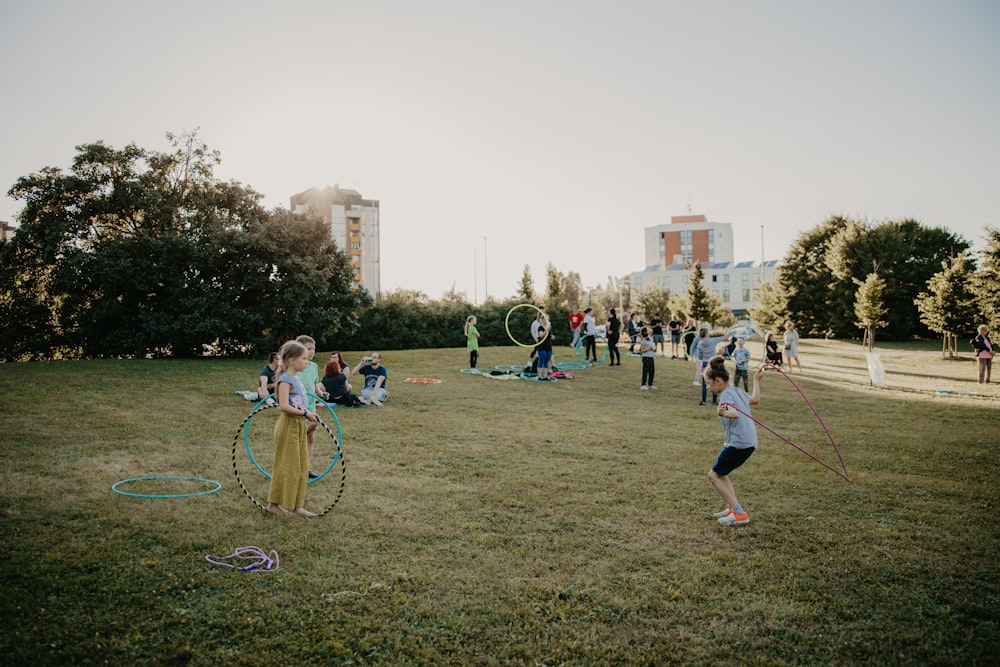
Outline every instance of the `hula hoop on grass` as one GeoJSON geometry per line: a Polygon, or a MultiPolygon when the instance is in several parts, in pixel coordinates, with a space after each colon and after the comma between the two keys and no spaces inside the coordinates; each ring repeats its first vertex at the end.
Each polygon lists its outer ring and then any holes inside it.
{"type": "Polygon", "coordinates": [[[527,373],[522,373],[520,377],[524,381],[540,383],[541,382],[556,382],[559,380],[557,378],[549,376],[546,378],[540,378],[537,374],[527,373]]]}
{"type": "MultiPolygon", "coordinates": [[[[262,400],[250,414],[246,417],[237,430],[233,440],[232,449],[232,464],[234,474],[241,489],[254,506],[263,511],[267,511],[267,506],[259,502],[246,487],[240,475],[236,460],[237,448],[241,433],[245,430],[252,417],[259,412],[276,406],[268,405],[262,400]]],[[[309,483],[317,481],[333,468],[334,464],[339,460],[341,469],[341,480],[337,495],[332,504],[316,516],[322,516],[331,511],[341,499],[346,481],[346,469],[341,442],[325,422],[320,419],[319,423],[336,442],[336,451],[333,461],[327,470],[309,483]]],[[[337,419],[330,405],[320,400],[334,416],[337,419]]],[[[337,420],[338,433],[340,429],[339,420],[337,420]]],[[[262,470],[260,471],[270,478],[270,476],[262,470]]]]}
{"type": "Polygon", "coordinates": [[[425,377],[411,377],[405,379],[404,382],[412,384],[439,384],[442,382],[440,379],[425,377]]]}
{"type": "Polygon", "coordinates": [[[509,326],[509,319],[514,311],[520,308],[533,308],[536,312],[540,312],[548,319],[543,310],[534,304],[527,303],[516,305],[509,310],[505,319],[505,328],[508,335],[513,342],[520,347],[529,348],[536,348],[542,341],[530,344],[522,343],[515,338],[511,332],[509,326]]]}
{"type": "Polygon", "coordinates": [[[582,370],[590,367],[592,364],[581,361],[565,361],[557,363],[553,367],[554,370],[582,370]]]}
{"type": "Polygon", "coordinates": [[[521,372],[525,368],[526,364],[499,364],[494,367],[494,370],[499,371],[504,373],[521,372]]]}
{"type": "Polygon", "coordinates": [[[114,492],[124,496],[153,499],[181,498],[205,495],[214,493],[220,489],[222,485],[218,481],[195,477],[158,475],[126,479],[117,482],[111,487],[114,492]],[[214,484],[213,488],[198,492],[173,494],[146,494],[129,492],[121,490],[119,486],[125,484],[143,481],[165,480],[163,479],[190,481],[208,484],[214,484]]]}
{"type": "Polygon", "coordinates": [[[460,369],[460,373],[464,374],[475,375],[481,374],[481,371],[477,368],[464,368],[460,369]]]}
{"type": "MultiPolygon", "coordinates": [[[[308,480],[306,484],[311,484],[321,479],[333,469],[341,453],[340,443],[343,439],[341,426],[339,420],[334,411],[332,405],[327,403],[313,394],[308,392],[309,396],[315,398],[318,404],[322,404],[329,411],[337,426],[337,435],[335,436],[321,419],[321,423],[337,444],[337,449],[329,466],[315,477],[308,480]]],[[[273,394],[258,402],[253,410],[246,420],[243,429],[245,448],[250,461],[265,478],[271,479],[271,475],[263,469],[254,456],[249,444],[249,425],[252,418],[259,410],[271,407],[277,407],[277,403],[260,408],[261,404],[266,402],[268,398],[273,398],[273,394]]]]}

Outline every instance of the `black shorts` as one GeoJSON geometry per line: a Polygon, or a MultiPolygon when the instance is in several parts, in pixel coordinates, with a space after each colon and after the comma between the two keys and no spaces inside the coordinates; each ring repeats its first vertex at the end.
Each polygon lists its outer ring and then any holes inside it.
{"type": "Polygon", "coordinates": [[[756,447],[744,448],[736,448],[727,446],[722,449],[712,469],[717,475],[727,475],[742,465],[755,451],[756,447]]]}

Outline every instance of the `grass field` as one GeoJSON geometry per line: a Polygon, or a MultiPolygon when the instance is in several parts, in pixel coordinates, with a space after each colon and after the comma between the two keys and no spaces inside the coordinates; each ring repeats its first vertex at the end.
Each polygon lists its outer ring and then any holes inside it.
{"type": "MultiPolygon", "coordinates": [[[[760,449],[732,478],[752,521],[739,529],[720,526],[709,516],[723,505],[705,477],[722,443],[722,429],[710,406],[700,407],[692,363],[657,360],[656,392],[639,392],[640,360],[576,371],[575,379],[546,384],[463,375],[465,350],[383,351],[391,395],[383,408],[339,409],[347,481],[338,503],[340,468],[309,487],[307,506],[316,511],[335,506],[322,518],[281,520],[253,508],[233,474],[234,437],[252,405],[232,393],[254,387],[261,361],[97,361],[0,365],[0,418],[3,620],[0,659],[4,665],[108,664],[191,665],[812,665],[994,665],[998,661],[997,467],[1000,385],[976,386],[973,360],[943,360],[935,343],[880,344],[887,386],[871,387],[862,349],[850,342],[805,340],[800,346],[806,373],[792,376],[817,408],[842,452],[853,481],[849,483],[761,429],[760,449]],[[159,475],[206,478],[222,483],[218,493],[173,499],[134,498],[111,491],[121,479],[159,475]],[[279,552],[280,569],[245,573],[211,565],[204,558],[250,545],[279,552]],[[440,385],[406,384],[406,377],[438,377],[440,385]]],[[[754,414],[761,421],[831,464],[837,457],[798,392],[779,374],[768,373],[754,414]]],[[[266,469],[274,409],[255,415],[248,429],[251,449],[266,469]]],[[[160,495],[208,490],[208,485],[181,479],[128,483],[127,491],[160,495]]],[[[237,439],[236,466],[249,494],[266,499],[267,482],[237,439]]],[[[522,349],[485,347],[480,366],[524,361],[522,349]]],[[[319,434],[315,468],[332,462],[332,439],[319,434]]],[[[557,361],[573,355],[557,346],[557,361]]]]}

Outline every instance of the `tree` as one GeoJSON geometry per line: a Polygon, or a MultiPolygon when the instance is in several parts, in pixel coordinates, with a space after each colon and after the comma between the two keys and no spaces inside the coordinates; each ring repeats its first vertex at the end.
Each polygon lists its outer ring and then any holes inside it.
{"type": "Polygon", "coordinates": [[[705,322],[710,322],[710,318],[713,312],[713,305],[711,302],[710,295],[703,283],[704,279],[704,273],[701,263],[695,263],[689,277],[689,285],[687,293],[687,301],[691,317],[695,319],[698,323],[705,322]]]}
{"type": "Polygon", "coordinates": [[[942,357],[953,357],[957,355],[957,340],[959,332],[975,331],[979,315],[973,283],[974,263],[964,252],[941,263],[942,270],[934,274],[927,282],[927,291],[921,292],[915,300],[922,322],[931,330],[943,335],[942,357]]]}
{"type": "Polygon", "coordinates": [[[833,240],[844,230],[857,224],[838,216],[832,216],[821,224],[799,235],[778,268],[776,283],[765,292],[762,285],[758,298],[765,297],[770,300],[766,308],[756,308],[760,315],[752,315],[754,320],[767,328],[777,330],[789,319],[795,320],[797,330],[804,336],[824,335],[839,324],[832,317],[830,285],[835,282],[833,272],[826,260],[833,240]]]}
{"type": "Polygon", "coordinates": [[[749,313],[753,322],[764,331],[777,331],[781,329],[783,323],[791,319],[787,307],[788,297],[782,286],[782,279],[777,275],[759,285],[756,296],[754,305],[749,308],[749,313]]]}
{"type": "Polygon", "coordinates": [[[989,326],[991,331],[1000,330],[1000,230],[987,228],[986,233],[987,247],[981,254],[982,258],[979,269],[973,279],[973,287],[976,297],[980,319],[989,326]]]}
{"type": "Polygon", "coordinates": [[[580,305],[582,299],[584,295],[584,290],[580,273],[571,271],[566,274],[563,283],[563,293],[565,302],[567,306],[580,305]]]}
{"type": "Polygon", "coordinates": [[[534,284],[529,265],[525,264],[523,268],[522,275],[518,284],[517,296],[522,302],[526,303],[533,302],[535,298],[534,284]]]}
{"type": "Polygon", "coordinates": [[[873,350],[874,342],[874,333],[876,329],[885,326],[886,322],[881,318],[887,313],[883,301],[883,296],[885,288],[885,282],[876,272],[872,272],[859,285],[854,308],[857,319],[856,324],[865,329],[864,340],[869,351],[873,350]]]}
{"type": "Polygon", "coordinates": [[[873,227],[860,223],[850,223],[831,240],[825,261],[835,279],[830,288],[831,328],[841,336],[852,333],[844,324],[853,321],[853,309],[858,284],[863,281],[877,263],[879,274],[885,281],[886,331],[891,338],[904,339],[929,335],[930,331],[920,320],[915,301],[919,293],[925,288],[927,280],[937,271],[943,261],[968,249],[969,243],[945,229],[925,227],[915,220],[908,219],[897,222],[886,222],[873,227]]]}
{"type": "Polygon", "coordinates": [[[220,157],[191,135],[167,135],[174,149],[167,153],[148,151],[132,144],[118,151],[100,142],[79,147],[68,173],[51,167],[19,179],[8,194],[25,202],[19,232],[0,256],[0,292],[13,295],[0,301],[0,315],[29,318],[21,331],[5,331],[4,359],[23,358],[27,349],[47,357],[172,355],[195,356],[207,353],[241,353],[261,345],[271,349],[285,338],[307,331],[316,336],[349,326],[368,297],[350,286],[350,262],[331,240],[328,225],[280,211],[269,215],[260,205],[261,195],[236,182],[222,183],[212,176],[220,157]],[[13,288],[31,287],[30,295],[13,288]]]}
{"type": "Polygon", "coordinates": [[[546,291],[544,302],[546,308],[551,311],[557,308],[563,308],[566,306],[563,287],[564,278],[550,261],[546,267],[547,282],[546,291]]]}
{"type": "Polygon", "coordinates": [[[670,290],[654,284],[647,287],[638,297],[635,302],[635,310],[639,311],[643,317],[647,322],[654,313],[667,313],[672,312],[670,305],[671,294],[670,290]]]}

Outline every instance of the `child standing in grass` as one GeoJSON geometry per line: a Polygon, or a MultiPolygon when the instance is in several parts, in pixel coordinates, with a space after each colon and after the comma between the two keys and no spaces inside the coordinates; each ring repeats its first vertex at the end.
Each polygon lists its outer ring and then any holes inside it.
{"type": "MultiPolygon", "coordinates": [[[[295,340],[307,349],[308,364],[304,370],[298,374],[306,390],[306,407],[311,412],[316,412],[316,400],[315,395],[320,395],[325,401],[330,397],[320,379],[318,365],[311,360],[315,357],[316,347],[315,340],[307,335],[300,335],[295,340]]],[[[310,461],[313,454],[315,432],[317,428],[317,423],[311,423],[307,431],[307,447],[310,461]]],[[[318,476],[310,470],[308,478],[313,479],[318,476]]]]}
{"type": "Polygon", "coordinates": [[[717,413],[721,419],[725,434],[725,443],[708,475],[711,483],[727,504],[727,508],[714,514],[720,524],[733,526],[749,524],[749,516],[737,499],[729,474],[739,467],[751,456],[758,444],[756,426],[750,415],[750,406],[760,402],[759,380],[766,366],[760,366],[755,375],[751,394],[729,385],[729,374],[722,356],[714,356],[709,362],[704,374],[707,386],[713,393],[721,394],[717,413]]]}
{"type": "Polygon", "coordinates": [[[275,456],[268,496],[267,511],[281,517],[301,516],[309,518],[317,515],[303,508],[309,469],[309,456],[307,444],[307,431],[318,423],[318,415],[307,408],[306,387],[298,376],[310,363],[307,348],[296,341],[287,341],[279,352],[280,359],[277,373],[276,396],[280,413],[275,428],[275,456]]]}
{"type": "Polygon", "coordinates": [[[471,370],[477,368],[479,352],[478,342],[480,335],[476,327],[477,319],[475,315],[470,315],[467,319],[464,330],[464,333],[467,338],[467,348],[469,353],[470,365],[471,370]]]}
{"type": "Polygon", "coordinates": [[[736,347],[732,353],[732,358],[735,364],[736,371],[735,373],[734,386],[739,387],[741,377],[745,391],[749,392],[748,381],[748,375],[749,363],[751,356],[749,351],[745,347],[745,337],[736,337],[736,347]]]}
{"type": "Polygon", "coordinates": [[[639,390],[645,390],[656,389],[653,383],[655,372],[656,343],[648,328],[644,326],[640,330],[640,354],[642,362],[642,383],[639,390]]]}

